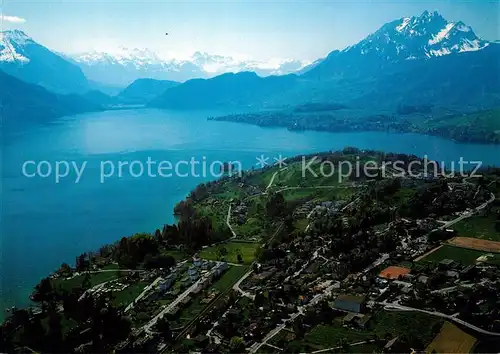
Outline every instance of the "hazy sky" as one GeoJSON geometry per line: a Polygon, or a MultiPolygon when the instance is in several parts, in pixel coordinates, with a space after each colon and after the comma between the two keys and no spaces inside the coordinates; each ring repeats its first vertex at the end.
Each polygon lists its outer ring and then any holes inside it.
{"type": "Polygon", "coordinates": [[[390,1],[327,0],[323,1],[237,1],[196,1],[75,0],[2,0],[3,28],[20,28],[38,41],[52,49],[70,53],[94,50],[105,50],[116,46],[133,47],[146,47],[170,57],[184,57],[198,51],[266,60],[273,58],[291,58],[310,60],[325,56],[330,50],[341,49],[358,41],[376,30],[386,22],[406,16],[419,15],[425,10],[438,10],[447,19],[453,21],[461,20],[472,27],[479,36],[490,40],[500,38],[499,16],[500,6],[499,0],[493,1],[478,0],[468,1],[410,1],[406,0],[390,1]]]}

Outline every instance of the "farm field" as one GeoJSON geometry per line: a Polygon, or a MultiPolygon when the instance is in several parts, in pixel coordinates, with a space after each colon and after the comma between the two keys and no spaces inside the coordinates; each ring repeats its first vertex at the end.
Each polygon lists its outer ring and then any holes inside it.
{"type": "Polygon", "coordinates": [[[441,353],[470,353],[474,346],[477,340],[472,336],[466,333],[450,322],[445,322],[440,332],[426,349],[425,353],[434,353],[432,352],[441,353]]]}

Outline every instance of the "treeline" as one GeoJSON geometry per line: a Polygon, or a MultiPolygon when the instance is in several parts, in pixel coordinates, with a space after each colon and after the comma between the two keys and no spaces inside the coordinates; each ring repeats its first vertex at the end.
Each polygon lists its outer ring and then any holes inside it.
{"type": "Polygon", "coordinates": [[[89,296],[83,298],[79,301],[77,293],[64,292],[59,298],[62,302],[62,307],[57,307],[55,301],[44,300],[42,306],[46,315],[44,319],[38,315],[33,315],[30,310],[22,309],[15,310],[7,321],[0,328],[0,351],[4,353],[23,352],[18,349],[19,342],[33,351],[51,353],[87,352],[94,353],[102,353],[111,352],[114,346],[121,341],[126,339],[131,332],[131,323],[129,319],[121,315],[120,311],[111,305],[111,299],[104,296],[97,298],[89,296]],[[68,330],[68,323],[63,325],[63,321],[76,322],[75,326],[68,330]]]}
{"type": "Polygon", "coordinates": [[[420,106],[401,105],[396,110],[395,114],[379,114],[353,118],[337,112],[326,112],[332,109],[298,108],[291,113],[284,111],[273,111],[243,114],[235,114],[209,118],[209,120],[234,122],[252,124],[264,127],[283,127],[293,131],[313,130],[317,131],[344,132],[374,131],[408,133],[417,133],[437,136],[461,142],[482,143],[500,143],[499,124],[493,119],[465,117],[460,121],[456,121],[456,117],[432,118],[422,116],[432,114],[432,107],[424,105],[420,106]]]}

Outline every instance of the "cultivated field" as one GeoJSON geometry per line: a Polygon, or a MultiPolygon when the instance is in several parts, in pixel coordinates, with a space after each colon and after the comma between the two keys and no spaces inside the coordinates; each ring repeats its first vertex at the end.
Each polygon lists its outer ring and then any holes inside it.
{"type": "Polygon", "coordinates": [[[448,241],[449,244],[454,246],[459,247],[478,250],[489,252],[500,253],[500,242],[466,237],[456,237],[448,241]]]}
{"type": "Polygon", "coordinates": [[[472,336],[466,333],[456,326],[448,322],[445,322],[440,332],[426,349],[426,353],[430,353],[434,352],[439,353],[470,353],[475,344],[477,340],[472,336]]]}

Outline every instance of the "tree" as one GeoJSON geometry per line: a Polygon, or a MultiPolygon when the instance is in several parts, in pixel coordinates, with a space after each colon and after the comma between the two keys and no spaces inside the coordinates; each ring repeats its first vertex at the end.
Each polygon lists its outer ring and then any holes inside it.
{"type": "Polygon", "coordinates": [[[87,258],[87,254],[85,253],[82,254],[76,258],[75,267],[77,271],[82,271],[87,270],[89,266],[89,262],[87,258]]]}
{"type": "Polygon", "coordinates": [[[32,300],[36,302],[50,302],[53,298],[54,295],[52,285],[51,279],[47,277],[42,279],[39,284],[35,286],[35,290],[32,296],[32,300]]]}
{"type": "Polygon", "coordinates": [[[62,263],[58,271],[59,274],[63,276],[67,276],[71,274],[72,272],[72,270],[70,266],[66,263],[62,263]]]}
{"type": "Polygon", "coordinates": [[[84,277],[82,284],[82,288],[85,289],[89,289],[91,286],[90,274],[87,272],[84,277]]]}
{"type": "Polygon", "coordinates": [[[162,336],[164,340],[168,342],[172,339],[172,334],[168,320],[166,318],[162,317],[157,321],[156,325],[156,329],[162,336]]]}
{"type": "Polygon", "coordinates": [[[236,337],[232,337],[230,341],[230,349],[231,353],[242,353],[244,349],[244,342],[242,338],[240,337],[238,337],[234,336],[236,337]]]}
{"type": "Polygon", "coordinates": [[[239,262],[240,264],[243,263],[243,259],[241,254],[238,254],[237,257],[238,264],[239,262]]]}
{"type": "Polygon", "coordinates": [[[147,255],[145,258],[144,263],[144,267],[147,269],[166,268],[168,269],[174,266],[175,266],[176,262],[174,258],[170,255],[159,255],[155,256],[151,255],[147,255]]]}
{"type": "Polygon", "coordinates": [[[49,314],[48,329],[46,340],[46,348],[47,352],[54,353],[62,351],[63,339],[61,320],[61,316],[55,311],[51,311],[49,314]]]}
{"type": "Polygon", "coordinates": [[[274,193],[270,195],[268,200],[266,204],[266,212],[268,217],[273,218],[283,216],[286,208],[286,203],[284,198],[282,194],[280,193],[274,193]]]}

